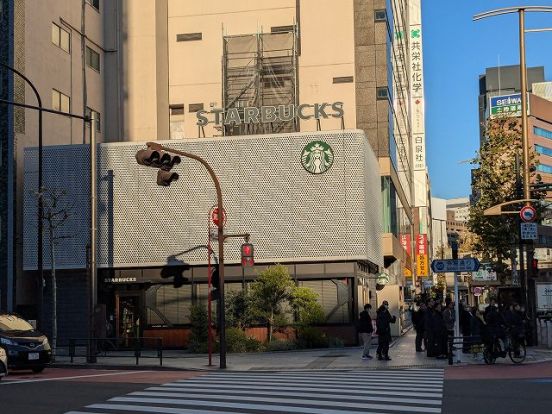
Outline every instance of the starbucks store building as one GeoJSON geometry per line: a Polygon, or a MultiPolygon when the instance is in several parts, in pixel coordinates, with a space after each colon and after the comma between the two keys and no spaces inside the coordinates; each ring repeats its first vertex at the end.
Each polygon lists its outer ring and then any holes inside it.
{"type": "MultiPolygon", "coordinates": [[[[378,162],[363,131],[359,130],[330,131],[240,136],[164,141],[164,145],[201,156],[210,164],[220,180],[226,214],[225,232],[231,234],[249,233],[255,249],[255,266],[245,268],[240,265],[240,238],[228,239],[225,245],[225,290],[229,292],[245,289],[265,267],[277,263],[285,264],[297,284],[314,289],[326,314],[323,330],[350,343],[355,341],[353,321],[365,303],[376,303],[376,275],[383,270],[381,184],[378,162]]],[[[188,341],[191,305],[207,301],[207,254],[209,211],[216,202],[216,193],[210,176],[199,162],[185,158],[173,169],[181,177],[168,187],[156,186],[157,170],[137,165],[134,154],[146,144],[127,142],[98,145],[97,184],[98,230],[97,234],[98,294],[99,312],[117,336],[133,335],[163,337],[165,346],[183,347],[188,341]]],[[[89,148],[86,144],[45,147],[44,162],[45,187],[65,191],[71,213],[66,223],[58,228],[60,238],[56,250],[59,328],[60,337],[87,337],[87,326],[81,322],[87,313],[89,218],[89,148]]],[[[27,149],[25,155],[24,266],[23,285],[31,286],[36,274],[36,200],[32,195],[36,189],[37,149],[27,149]]],[[[44,254],[46,274],[51,270],[50,255],[44,254]]],[[[45,238],[45,253],[49,245],[45,238]]]]}

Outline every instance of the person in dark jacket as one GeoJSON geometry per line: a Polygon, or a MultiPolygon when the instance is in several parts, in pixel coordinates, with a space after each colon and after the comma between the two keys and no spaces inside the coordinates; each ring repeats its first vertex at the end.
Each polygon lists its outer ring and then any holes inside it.
{"type": "Polygon", "coordinates": [[[378,337],[378,341],[377,356],[378,360],[391,360],[388,354],[391,339],[390,324],[396,322],[396,317],[391,315],[388,309],[389,305],[387,301],[383,301],[382,305],[378,308],[377,313],[376,324],[378,337]]]}
{"type": "Polygon", "coordinates": [[[433,349],[434,355],[438,358],[446,358],[446,349],[447,331],[445,323],[443,316],[442,307],[439,302],[435,307],[432,316],[432,327],[431,327],[433,334],[433,349]]]}
{"type": "Polygon", "coordinates": [[[358,331],[362,339],[364,347],[362,357],[363,360],[372,359],[372,356],[369,355],[369,351],[371,343],[373,330],[372,319],[369,313],[372,307],[370,304],[365,304],[364,309],[359,315],[358,327],[358,331]]]}
{"type": "Polygon", "coordinates": [[[412,320],[416,334],[415,342],[416,352],[423,352],[422,345],[423,339],[425,336],[425,332],[426,306],[424,303],[421,303],[416,311],[414,311],[412,316],[412,320]]]}
{"type": "MultiPolygon", "coordinates": [[[[466,307],[464,301],[460,301],[459,308],[459,320],[461,333],[464,338],[470,336],[471,332],[470,325],[471,317],[470,313],[466,307]]],[[[463,353],[470,353],[470,340],[463,340],[463,353]]]]}

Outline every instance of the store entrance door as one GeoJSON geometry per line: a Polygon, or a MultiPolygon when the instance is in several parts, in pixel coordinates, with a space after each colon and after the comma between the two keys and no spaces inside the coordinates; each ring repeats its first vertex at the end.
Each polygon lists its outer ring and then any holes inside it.
{"type": "Polygon", "coordinates": [[[137,293],[116,293],[116,327],[117,337],[122,338],[125,345],[129,346],[133,343],[132,338],[141,337],[141,294],[137,293]]]}

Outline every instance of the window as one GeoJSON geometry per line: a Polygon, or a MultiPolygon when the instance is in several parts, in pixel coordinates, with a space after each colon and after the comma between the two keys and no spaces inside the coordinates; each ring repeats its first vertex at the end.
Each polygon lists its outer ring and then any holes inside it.
{"type": "Polygon", "coordinates": [[[552,131],[549,131],[545,129],[537,127],[534,127],[534,134],[545,138],[552,139],[552,131]]]}
{"type": "Polygon", "coordinates": [[[52,109],[68,113],[70,112],[70,97],[54,89],[52,91],[52,109]]]}
{"type": "Polygon", "coordinates": [[[271,27],[271,33],[294,32],[294,25],[288,25],[286,26],[279,26],[271,27]]]}
{"type": "Polygon", "coordinates": [[[353,76],[345,76],[343,77],[335,77],[333,78],[333,82],[334,84],[345,83],[352,83],[354,79],[353,76]]]}
{"type": "Polygon", "coordinates": [[[189,104],[189,111],[190,113],[194,113],[204,109],[204,107],[203,103],[196,103],[192,104],[189,104]]]}
{"type": "Polygon", "coordinates": [[[100,0],[86,0],[88,4],[89,4],[98,11],[99,11],[100,5],[99,6],[100,0]]]}
{"type": "Polygon", "coordinates": [[[388,98],[388,91],[387,87],[377,87],[376,90],[376,96],[377,100],[387,100],[388,98]]]}
{"type": "Polygon", "coordinates": [[[87,45],[86,50],[86,61],[87,65],[96,70],[99,72],[100,70],[100,57],[99,53],[98,53],[89,47],[87,45]]]}
{"type": "Polygon", "coordinates": [[[66,30],[54,23],[52,23],[52,28],[51,39],[53,44],[54,44],[66,52],[70,53],[70,33],[66,30]]]}
{"type": "Polygon", "coordinates": [[[375,10],[374,13],[374,21],[377,22],[385,22],[387,17],[386,14],[386,10],[384,9],[382,10],[375,10]]]}
{"type": "Polygon", "coordinates": [[[170,106],[170,114],[173,115],[183,115],[184,113],[184,104],[173,104],[171,105],[170,106]]]}
{"type": "Polygon", "coordinates": [[[89,117],[91,117],[93,114],[96,121],[96,130],[97,132],[101,132],[101,117],[100,113],[88,107],[87,106],[85,115],[89,117]]]}
{"type": "Polygon", "coordinates": [[[539,145],[535,144],[535,149],[537,153],[549,156],[552,156],[552,149],[539,145]]]}
{"type": "Polygon", "coordinates": [[[536,170],[547,174],[552,174],[552,166],[544,164],[539,164],[536,168],[536,170]]]}
{"type": "Polygon", "coordinates": [[[177,42],[190,41],[202,40],[202,33],[188,33],[184,34],[177,34],[177,42]]]}

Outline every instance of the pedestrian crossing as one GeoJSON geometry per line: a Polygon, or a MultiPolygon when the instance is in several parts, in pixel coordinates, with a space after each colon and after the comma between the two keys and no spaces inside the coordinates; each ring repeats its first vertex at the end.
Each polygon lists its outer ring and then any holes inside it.
{"type": "Polygon", "coordinates": [[[205,375],[152,387],[110,399],[103,403],[90,404],[80,411],[70,411],[65,414],[124,414],[135,413],[184,414],[278,414],[282,413],[305,414],[373,414],[406,413],[441,413],[443,393],[444,369],[407,369],[401,370],[287,372],[213,372],[205,375]]]}

